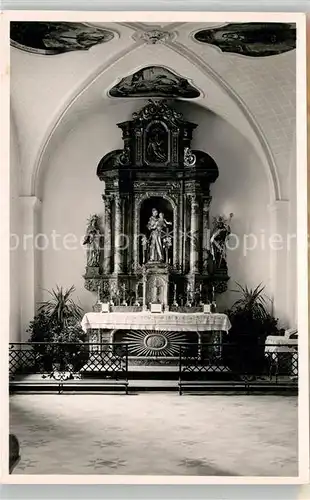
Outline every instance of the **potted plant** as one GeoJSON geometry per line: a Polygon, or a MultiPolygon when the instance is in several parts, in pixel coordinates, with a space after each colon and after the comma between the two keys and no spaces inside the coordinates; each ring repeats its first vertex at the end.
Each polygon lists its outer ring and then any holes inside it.
{"type": "Polygon", "coordinates": [[[47,293],[51,296],[50,298],[39,305],[38,313],[30,324],[28,331],[30,334],[30,342],[36,343],[35,352],[39,355],[38,358],[43,365],[44,370],[51,371],[57,370],[62,371],[69,366],[72,371],[77,371],[86,362],[88,354],[87,350],[83,344],[86,340],[86,336],[80,325],[82,314],[82,308],[74,302],[72,295],[75,290],[74,286],[67,289],[58,286],[47,293]]]}
{"type": "Polygon", "coordinates": [[[226,311],[232,325],[227,339],[229,344],[226,350],[226,362],[236,370],[253,375],[261,374],[265,368],[265,343],[267,335],[277,334],[278,330],[278,319],[274,318],[268,309],[267,298],[264,294],[265,287],[260,284],[254,288],[249,288],[236,283],[239,290],[233,290],[240,293],[240,297],[235,301],[230,310],[226,311]]]}

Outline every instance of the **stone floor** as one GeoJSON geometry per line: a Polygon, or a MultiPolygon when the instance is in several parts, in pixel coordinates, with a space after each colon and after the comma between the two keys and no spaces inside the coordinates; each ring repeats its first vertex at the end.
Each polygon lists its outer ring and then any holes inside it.
{"type": "Polygon", "coordinates": [[[13,395],[10,399],[10,432],[16,434],[20,441],[22,458],[13,474],[64,474],[181,475],[216,476],[294,476],[298,475],[297,452],[297,397],[292,396],[224,395],[185,395],[181,397],[174,393],[143,393],[130,395],[13,395]]]}

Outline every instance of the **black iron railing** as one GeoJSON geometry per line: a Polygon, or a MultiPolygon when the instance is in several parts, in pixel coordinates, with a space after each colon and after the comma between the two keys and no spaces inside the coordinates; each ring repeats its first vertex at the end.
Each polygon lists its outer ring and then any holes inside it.
{"type": "Polygon", "coordinates": [[[179,384],[180,394],[186,385],[194,386],[195,381],[201,386],[203,381],[208,381],[216,379],[234,384],[238,383],[248,387],[254,384],[274,385],[287,384],[297,387],[298,375],[298,353],[297,346],[282,345],[278,351],[276,346],[267,344],[247,346],[227,343],[208,343],[195,345],[191,344],[179,346],[179,384]]]}
{"type": "MultiPolygon", "coordinates": [[[[273,345],[258,345],[246,346],[229,343],[213,342],[206,343],[182,343],[179,347],[178,359],[174,357],[179,383],[180,393],[187,383],[192,386],[212,381],[223,381],[227,384],[243,384],[246,388],[258,382],[271,385],[280,385],[284,383],[297,387],[298,373],[298,355],[297,346],[281,345],[280,351],[273,345]]],[[[130,368],[129,367],[133,360],[129,354],[129,343],[10,343],[9,360],[10,380],[12,385],[26,376],[35,375],[34,381],[41,380],[56,382],[61,385],[77,379],[85,379],[97,376],[99,385],[104,385],[111,381],[123,383],[127,391],[130,368]]],[[[164,371],[165,362],[169,363],[171,356],[161,356],[159,352],[154,358],[154,364],[159,358],[164,371]]],[[[152,363],[152,356],[147,360],[148,368],[152,363]]]]}
{"type": "Polygon", "coordinates": [[[11,343],[9,353],[9,364],[10,378],[14,379],[17,375],[38,374],[45,378],[63,381],[81,377],[81,374],[86,373],[99,372],[105,378],[128,379],[128,351],[127,346],[122,344],[121,350],[116,350],[117,344],[87,343],[74,343],[11,343]]]}

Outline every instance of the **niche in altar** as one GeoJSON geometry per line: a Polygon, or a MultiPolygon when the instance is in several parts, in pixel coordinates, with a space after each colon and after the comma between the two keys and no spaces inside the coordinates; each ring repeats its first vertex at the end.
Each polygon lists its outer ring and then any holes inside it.
{"type": "Polygon", "coordinates": [[[153,304],[161,304],[164,310],[201,310],[202,304],[214,298],[214,294],[227,290],[228,273],[226,256],[223,243],[229,233],[229,223],[224,219],[219,218],[214,227],[210,227],[209,211],[212,198],[210,188],[219,175],[217,164],[205,151],[191,150],[191,141],[197,125],[188,121],[166,101],[160,100],[150,102],[139,111],[134,113],[131,120],[117,124],[122,133],[123,148],[109,152],[101,160],[97,168],[97,177],[106,184],[103,195],[104,213],[102,222],[96,215],[90,219],[84,243],[89,247],[85,277],[85,287],[89,290],[98,293],[101,301],[109,301],[113,307],[129,306],[146,310],[153,304]]]}

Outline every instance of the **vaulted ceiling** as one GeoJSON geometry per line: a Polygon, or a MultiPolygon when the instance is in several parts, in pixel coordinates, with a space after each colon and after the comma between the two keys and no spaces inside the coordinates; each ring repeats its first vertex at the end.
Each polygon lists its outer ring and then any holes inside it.
{"type": "Polygon", "coordinates": [[[295,102],[296,54],[294,48],[294,26],[288,25],[275,27],[271,33],[264,25],[260,36],[245,28],[237,30],[235,24],[230,30],[228,23],[94,23],[66,31],[64,27],[36,33],[36,38],[33,42],[29,33],[22,38],[16,26],[11,51],[11,92],[12,114],[16,126],[22,170],[21,194],[35,194],[38,176],[44,158],[70,128],[87,113],[102,111],[106,117],[110,106],[118,106],[132,95],[132,83],[141,90],[133,98],[150,97],[155,87],[145,80],[158,76],[158,67],[163,68],[160,81],[163,94],[172,85],[176,94],[170,97],[188,99],[222,117],[239,130],[253,145],[268,170],[275,198],[285,197],[288,187],[285,182],[294,145],[295,123],[295,102]],[[122,88],[121,97],[113,97],[112,89],[120,86],[122,81],[126,83],[122,88]],[[181,84],[183,89],[195,89],[191,96],[178,93],[181,84]],[[152,72],[144,72],[146,67],[156,69],[152,72]]]}

